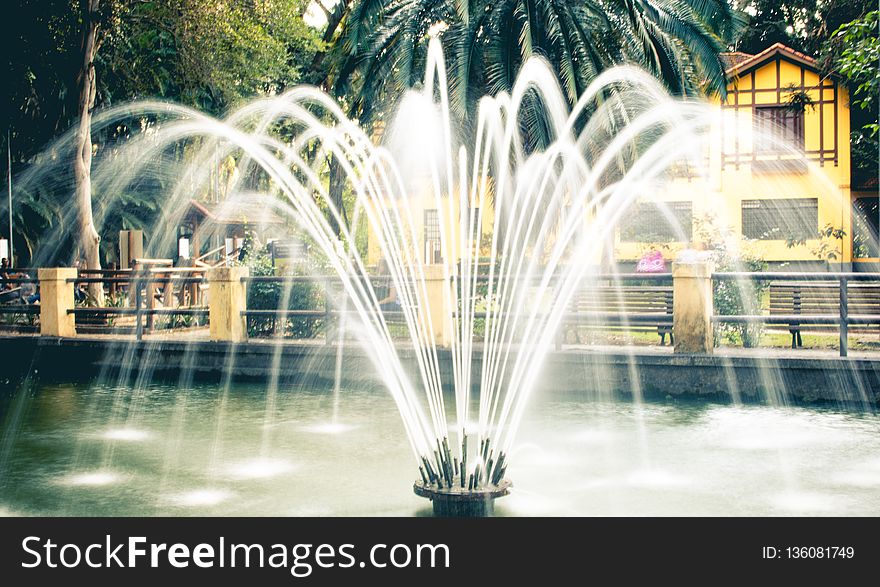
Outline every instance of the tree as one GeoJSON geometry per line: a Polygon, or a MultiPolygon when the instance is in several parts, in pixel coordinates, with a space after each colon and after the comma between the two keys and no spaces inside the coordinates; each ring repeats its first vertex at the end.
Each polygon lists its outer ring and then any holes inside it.
{"type": "Polygon", "coordinates": [[[818,56],[823,45],[839,26],[861,16],[877,3],[868,0],[739,0],[739,6],[746,13],[750,15],[749,22],[735,43],[736,50],[751,53],[757,53],[778,42],[814,57],[818,56]]]}
{"type": "Polygon", "coordinates": [[[218,115],[242,100],[258,95],[280,92],[292,85],[301,82],[310,69],[314,54],[323,47],[319,32],[304,23],[302,16],[307,4],[306,0],[169,0],[162,2],[135,2],[128,0],[129,4],[122,16],[123,22],[108,44],[102,62],[107,74],[106,101],[118,101],[136,98],[168,98],[218,115]]]}
{"type": "MultiPolygon", "coordinates": [[[[80,0],[80,7],[82,22],[81,53],[82,60],[77,78],[79,86],[79,121],[76,134],[74,158],[73,162],[75,185],[75,204],[77,209],[79,237],[86,269],[97,270],[101,269],[100,252],[100,236],[95,226],[92,209],[91,176],[92,151],[91,128],[91,119],[96,97],[96,83],[95,60],[99,45],[98,30],[101,17],[99,13],[100,0],[80,0]]],[[[99,305],[103,305],[103,289],[99,283],[90,284],[90,293],[99,305]]]]}
{"type": "MultiPolygon", "coordinates": [[[[861,18],[843,25],[834,33],[829,49],[835,70],[851,84],[853,89],[853,105],[865,110],[873,111],[876,116],[880,94],[880,68],[877,67],[880,62],[880,37],[878,37],[878,24],[880,11],[871,11],[861,18]]],[[[872,131],[877,134],[876,124],[872,131]]]]}
{"type": "Polygon", "coordinates": [[[826,67],[840,76],[850,89],[851,100],[853,163],[854,171],[876,178],[878,170],[878,109],[880,102],[880,40],[878,36],[878,24],[880,12],[875,10],[838,28],[823,47],[823,57],[826,67]]]}
{"type": "Polygon", "coordinates": [[[692,94],[708,90],[725,93],[724,67],[718,56],[737,28],[738,17],[725,0],[662,0],[656,3],[643,0],[406,0],[390,3],[379,0],[352,0],[334,42],[334,67],[330,72],[336,94],[350,93],[352,113],[369,120],[377,110],[388,110],[403,90],[420,83],[430,35],[442,34],[454,113],[467,128],[479,97],[510,90],[521,66],[531,55],[545,56],[554,68],[570,103],[574,102],[592,80],[604,69],[620,63],[633,63],[651,71],[676,93],[692,94]]]}
{"type": "MultiPolygon", "coordinates": [[[[90,153],[97,163],[111,148],[116,139],[124,138],[149,120],[125,120],[104,129],[93,129],[81,115],[127,100],[157,98],[185,103],[217,115],[249,97],[280,92],[310,74],[315,53],[323,48],[319,32],[302,22],[306,0],[189,0],[102,0],[94,3],[100,10],[90,10],[92,3],[81,0],[15,0],[11,12],[16,20],[8,54],[9,75],[6,79],[6,126],[11,129],[14,174],[19,177],[35,167],[52,167],[51,177],[39,176],[37,182],[16,181],[14,214],[16,242],[28,245],[16,248],[21,263],[30,261],[31,254],[47,236],[79,232],[79,218],[67,218],[72,193],[84,198],[87,189],[74,175],[86,169],[90,153]],[[76,129],[76,165],[54,166],[54,154],[44,148],[69,128],[76,129]],[[95,24],[91,60],[84,51],[91,24],[95,24]]],[[[103,194],[93,182],[90,191],[104,260],[113,257],[109,248],[124,218],[132,228],[150,226],[159,208],[155,202],[163,195],[163,186],[145,181],[127,194],[103,194]],[[110,195],[116,203],[110,211],[105,207],[110,195]]],[[[78,243],[66,242],[41,260],[48,263],[70,262],[78,243]]]]}
{"type": "MultiPolygon", "coordinates": [[[[325,86],[347,109],[349,116],[368,126],[393,111],[404,92],[422,81],[430,36],[442,35],[445,54],[452,112],[458,127],[464,133],[473,132],[477,101],[483,96],[510,90],[521,65],[532,55],[544,55],[554,67],[571,104],[602,70],[622,62],[636,63],[652,71],[676,93],[691,94],[709,90],[726,93],[724,68],[718,56],[741,21],[726,0],[584,0],[508,0],[500,2],[489,0],[339,0],[331,10],[318,3],[329,21],[323,39],[331,43],[329,50],[316,55],[316,63],[327,63],[325,86]]],[[[538,148],[550,139],[541,103],[530,101],[523,107],[526,114],[524,133],[528,147],[538,148]]],[[[332,157],[329,163],[329,195],[341,211],[345,181],[332,157]]]]}
{"type": "Polygon", "coordinates": [[[79,49],[81,30],[77,10],[72,8],[70,0],[20,0],[11,8],[14,36],[7,47],[8,75],[4,80],[5,94],[4,124],[12,131],[12,154],[14,164],[33,157],[46,143],[69,127],[77,109],[76,73],[79,68],[79,49]]]}

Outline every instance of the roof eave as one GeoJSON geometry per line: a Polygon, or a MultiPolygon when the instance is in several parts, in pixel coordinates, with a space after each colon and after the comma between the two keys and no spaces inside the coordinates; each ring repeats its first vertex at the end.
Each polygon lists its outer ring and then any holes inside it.
{"type": "Polygon", "coordinates": [[[780,57],[818,73],[819,69],[815,59],[788,47],[780,43],[776,43],[763,51],[744,61],[726,70],[726,74],[728,78],[740,77],[760,67],[770,60],[780,57]]]}

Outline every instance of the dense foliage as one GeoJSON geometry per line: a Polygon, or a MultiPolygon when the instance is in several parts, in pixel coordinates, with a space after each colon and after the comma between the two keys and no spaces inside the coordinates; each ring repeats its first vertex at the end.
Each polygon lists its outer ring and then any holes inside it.
{"type": "MultiPolygon", "coordinates": [[[[301,81],[302,73],[309,68],[315,53],[323,48],[319,32],[303,23],[302,15],[308,0],[101,0],[100,45],[97,54],[98,107],[138,98],[166,98],[218,114],[245,98],[281,90],[301,81]]],[[[14,133],[13,148],[17,160],[26,159],[40,150],[48,141],[68,128],[74,113],[76,72],[79,55],[79,29],[81,16],[75,0],[11,0],[15,35],[8,45],[9,75],[6,79],[9,125],[14,133]]]]}
{"type": "Polygon", "coordinates": [[[880,161],[877,156],[880,149],[878,142],[878,109],[880,105],[880,32],[878,28],[880,11],[874,10],[855,20],[841,26],[825,44],[823,51],[830,69],[843,78],[850,88],[852,112],[852,154],[854,171],[876,179],[880,161]]]}
{"type": "Polygon", "coordinates": [[[510,90],[522,63],[531,56],[543,56],[554,67],[569,101],[573,103],[598,73],[615,64],[630,63],[650,70],[674,92],[689,94],[708,90],[725,91],[724,67],[718,56],[737,30],[737,13],[723,0],[665,0],[650,2],[639,0],[512,0],[499,2],[490,0],[400,0],[386,3],[380,0],[343,0],[337,34],[334,38],[332,78],[337,94],[349,96],[352,111],[367,119],[392,106],[402,90],[421,83],[429,39],[438,34],[443,41],[453,110],[460,122],[471,123],[479,97],[510,90]]]}
{"type": "MultiPolygon", "coordinates": [[[[97,109],[132,99],[153,98],[174,100],[217,115],[249,97],[281,91],[299,82],[310,68],[315,54],[324,48],[319,32],[302,22],[307,0],[101,0],[100,7],[99,45],[96,58],[97,109]]],[[[8,55],[10,75],[7,80],[4,150],[10,137],[14,172],[18,176],[29,167],[57,154],[42,152],[48,143],[72,126],[76,112],[81,13],[77,0],[11,0],[14,4],[10,11],[17,20],[8,55]]],[[[62,165],[49,183],[22,186],[15,194],[14,215],[16,254],[20,264],[29,262],[40,238],[69,231],[72,180],[62,165]]],[[[166,188],[161,179],[147,178],[128,192],[113,194],[117,204],[104,212],[103,253],[112,255],[118,229],[125,227],[150,227],[160,209],[161,192],[166,188]]],[[[138,120],[93,134],[97,158],[145,121],[138,120]]],[[[92,192],[97,215],[106,194],[92,192]]],[[[68,249],[69,242],[59,244],[59,249],[68,249]]]]}
{"type": "MultiPolygon", "coordinates": [[[[248,308],[254,310],[307,310],[311,311],[324,309],[325,300],[324,289],[320,283],[305,280],[289,283],[267,282],[252,282],[248,289],[248,308]]],[[[278,337],[311,338],[326,330],[327,325],[322,317],[287,316],[283,317],[269,316],[253,316],[248,319],[248,336],[253,337],[278,337]]],[[[252,247],[241,263],[249,267],[251,276],[271,276],[276,274],[276,269],[265,247],[252,247]]]]}
{"type": "MultiPolygon", "coordinates": [[[[96,56],[97,109],[131,99],[152,98],[174,100],[217,115],[253,96],[276,93],[300,82],[319,84],[335,94],[350,113],[365,123],[383,117],[395,104],[403,89],[420,85],[429,39],[438,35],[443,43],[456,122],[467,132],[481,96],[509,90],[521,66],[530,56],[542,56],[553,66],[569,101],[573,101],[602,70],[621,62],[645,67],[678,94],[725,91],[724,69],[717,53],[730,48],[755,53],[777,40],[819,58],[823,69],[845,81],[853,93],[853,167],[877,175],[878,40],[876,4],[867,0],[744,0],[738,3],[721,0],[344,0],[316,4],[308,0],[99,0],[99,44],[96,56]],[[322,29],[308,26],[302,17],[308,7],[324,11],[327,23],[322,29]]],[[[59,153],[44,153],[45,145],[71,127],[77,114],[77,75],[82,61],[81,36],[83,17],[81,0],[10,0],[7,12],[13,18],[7,53],[8,65],[2,146],[11,145],[14,175],[59,153]]],[[[16,248],[20,262],[28,262],[42,235],[68,231],[72,192],[66,166],[60,164],[52,182],[15,192],[14,217],[16,248]]],[[[161,209],[159,196],[167,187],[163,178],[147,178],[123,194],[113,194],[119,205],[102,209],[103,195],[96,186],[91,194],[104,226],[103,247],[111,249],[119,227],[149,227],[161,209]]],[[[143,120],[92,133],[98,159],[143,120]]],[[[546,138],[540,115],[541,104],[536,100],[525,109],[524,130],[537,148],[546,138]]],[[[332,160],[322,168],[336,203],[345,210],[352,198],[332,160]]],[[[183,146],[174,156],[187,157],[183,146]]]]}
{"type": "Polygon", "coordinates": [[[307,0],[167,0],[132,3],[123,16],[124,22],[104,50],[106,100],[142,97],[167,97],[212,113],[220,113],[243,98],[281,91],[301,81],[303,70],[308,68],[313,54],[322,46],[317,31],[305,24],[302,18],[307,0]]]}
{"type": "Polygon", "coordinates": [[[740,7],[749,17],[748,25],[744,28],[735,45],[736,50],[751,53],[757,53],[778,42],[811,56],[819,56],[824,43],[838,27],[862,16],[876,3],[871,0],[737,0],[740,7]]]}

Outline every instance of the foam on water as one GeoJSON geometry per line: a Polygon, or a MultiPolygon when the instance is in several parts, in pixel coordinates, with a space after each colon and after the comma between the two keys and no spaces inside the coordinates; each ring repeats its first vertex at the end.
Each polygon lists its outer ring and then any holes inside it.
{"type": "Polygon", "coordinates": [[[355,429],[355,426],[337,422],[327,422],[325,423],[319,423],[306,426],[302,429],[306,431],[317,434],[336,435],[345,433],[355,429]]]}
{"type": "Polygon", "coordinates": [[[140,442],[148,440],[153,436],[149,431],[130,428],[118,428],[116,429],[109,429],[101,434],[101,438],[106,440],[128,442],[140,442]]]}
{"type": "Polygon", "coordinates": [[[800,491],[790,490],[771,496],[769,501],[776,508],[798,515],[825,514],[837,511],[841,508],[843,498],[831,495],[808,491],[800,491]]]}
{"type": "Polygon", "coordinates": [[[220,488],[201,488],[171,495],[166,498],[167,502],[173,505],[181,507],[209,507],[218,505],[232,499],[235,495],[232,491],[220,488]]]}
{"type": "Polygon", "coordinates": [[[93,471],[77,473],[66,476],[60,480],[60,484],[71,486],[95,486],[93,487],[107,486],[119,483],[126,478],[122,474],[108,470],[101,470],[97,471],[93,471]]]}
{"type": "Polygon", "coordinates": [[[684,476],[677,475],[668,471],[657,469],[642,469],[631,472],[625,479],[626,484],[631,486],[650,489],[666,489],[680,487],[692,487],[694,484],[694,480],[684,476]]]}
{"type": "Polygon", "coordinates": [[[236,480],[265,479],[271,478],[291,472],[296,468],[294,464],[288,461],[280,459],[260,458],[233,463],[224,468],[223,470],[229,478],[236,480]]]}

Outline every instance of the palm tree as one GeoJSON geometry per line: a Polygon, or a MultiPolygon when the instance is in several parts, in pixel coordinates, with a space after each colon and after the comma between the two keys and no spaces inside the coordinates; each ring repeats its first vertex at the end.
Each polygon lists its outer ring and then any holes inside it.
{"type": "Polygon", "coordinates": [[[366,121],[393,107],[402,91],[421,82],[429,37],[440,28],[446,57],[453,114],[466,126],[480,96],[510,90],[522,63],[534,54],[544,56],[552,65],[571,104],[597,75],[614,64],[628,63],[642,67],[661,79],[673,93],[688,95],[709,92],[724,94],[726,86],[724,67],[718,56],[739,26],[741,18],[726,0],[391,0],[351,0],[337,7],[342,13],[333,39],[331,85],[337,95],[347,97],[351,114],[366,121]]]}

